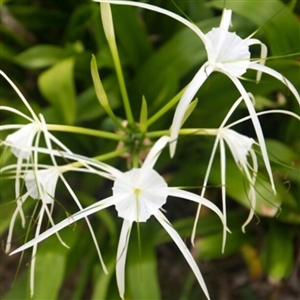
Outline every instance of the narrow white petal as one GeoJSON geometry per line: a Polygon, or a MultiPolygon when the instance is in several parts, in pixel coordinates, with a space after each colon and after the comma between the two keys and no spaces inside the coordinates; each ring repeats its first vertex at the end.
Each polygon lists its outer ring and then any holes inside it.
{"type": "MultiPolygon", "coordinates": [[[[219,130],[224,127],[233,113],[243,100],[243,96],[242,96],[238,98],[234,103],[223,120],[219,128],[219,130]]],[[[254,98],[252,94],[248,93],[250,98],[254,98]]],[[[232,126],[226,126],[228,128],[232,126]]],[[[249,118],[251,118],[250,116],[249,118]]]]}
{"type": "Polygon", "coordinates": [[[122,299],[124,299],[125,287],[125,268],[127,253],[130,235],[131,232],[132,222],[124,219],[120,235],[117,253],[116,272],[116,277],[119,294],[122,299]]]}
{"type": "Polygon", "coordinates": [[[222,249],[222,253],[224,253],[226,241],[227,234],[226,230],[227,224],[227,219],[226,200],[226,152],[224,142],[224,141],[221,137],[220,142],[220,154],[221,174],[221,187],[222,201],[222,205],[224,218],[225,224],[223,227],[223,234],[222,249]]]}
{"type": "Polygon", "coordinates": [[[248,197],[250,201],[250,210],[249,215],[247,219],[242,226],[242,231],[245,232],[245,227],[249,224],[253,217],[255,212],[256,202],[256,193],[254,185],[255,185],[258,168],[258,164],[257,159],[255,152],[251,149],[250,152],[253,164],[252,176],[251,176],[247,166],[245,166],[244,170],[248,180],[250,184],[249,192],[248,193],[248,197]]]}
{"type": "Polygon", "coordinates": [[[189,84],[178,104],[174,115],[171,127],[170,140],[170,156],[172,157],[174,156],[177,142],[177,139],[182,122],[183,118],[188,107],[193,98],[201,86],[211,73],[214,70],[205,63],[196,74],[192,80],[189,84]]]}
{"type": "Polygon", "coordinates": [[[115,200],[114,197],[109,197],[92,205],[80,211],[60,222],[38,236],[17,249],[13,251],[13,252],[9,254],[12,255],[25,250],[26,249],[31,247],[47,238],[55,233],[81,219],[108,207],[114,204],[115,200]]]}
{"type": "Polygon", "coordinates": [[[220,218],[222,222],[222,223],[225,227],[226,223],[223,215],[219,208],[212,202],[203,197],[202,197],[198,195],[184,190],[180,190],[177,188],[172,187],[172,188],[167,189],[169,190],[169,196],[172,196],[181,198],[189,200],[195,202],[199,204],[204,205],[209,208],[217,214],[220,218]]]}
{"type": "MultiPolygon", "coordinates": [[[[103,269],[106,274],[108,274],[108,272],[102,256],[94,231],[90,222],[88,218],[86,217],[84,217],[87,224],[93,240],[98,256],[103,269]]],[[[81,211],[83,208],[79,200],[69,184],[68,183],[64,177],[63,174],[60,174],[60,178],[69,192],[71,196],[81,211]]]]}
{"type": "MultiPolygon", "coordinates": [[[[37,248],[37,244],[36,244],[34,245],[33,246],[31,259],[30,268],[30,296],[33,297],[34,291],[34,279],[36,258],[37,248]]],[[[39,235],[41,227],[44,214],[45,210],[44,211],[44,207],[42,207],[39,213],[37,227],[36,226],[35,238],[39,235]]]]}
{"type": "MultiPolygon", "coordinates": [[[[300,121],[300,116],[292,112],[285,110],[273,109],[275,110],[271,110],[260,112],[257,113],[257,116],[259,116],[267,114],[271,114],[276,113],[283,114],[291,116],[295,118],[299,121],[300,121]]],[[[226,126],[228,128],[232,127],[243,122],[248,120],[251,119],[251,116],[247,116],[247,117],[242,118],[226,126]]]]}
{"type": "Polygon", "coordinates": [[[273,69],[270,68],[266,66],[258,64],[250,64],[252,65],[248,68],[266,73],[282,82],[283,84],[289,88],[289,89],[293,94],[297,100],[299,105],[300,105],[300,96],[298,92],[291,82],[281,74],[273,69]]]}
{"type": "MultiPolygon", "coordinates": [[[[212,166],[212,165],[217,148],[219,141],[219,136],[217,136],[211,153],[208,165],[205,175],[203,186],[201,192],[201,197],[204,197],[208,180],[212,166]]],[[[195,219],[193,226],[191,241],[194,247],[194,242],[196,233],[196,229],[200,214],[201,207],[201,203],[199,203],[195,219]]]]}
{"type": "MultiPolygon", "coordinates": [[[[258,119],[257,114],[252,103],[250,98],[243,86],[237,78],[230,75],[230,74],[226,73],[226,74],[233,82],[236,86],[243,98],[247,107],[257,136],[265,166],[268,173],[271,185],[274,192],[275,194],[276,192],[273,176],[267,151],[264,137],[260,123],[258,119]]],[[[263,66],[258,65],[256,66],[264,67],[266,66],[263,66]]]]}
{"type": "MultiPolygon", "coordinates": [[[[0,110],[3,110],[12,112],[24,118],[30,122],[30,123],[34,123],[34,119],[31,118],[26,115],[20,111],[14,108],[6,106],[0,106],[0,110]]],[[[2,126],[0,126],[0,131],[2,128],[2,126]]],[[[24,126],[24,124],[20,126],[20,127],[24,126]]]]}
{"type": "Polygon", "coordinates": [[[230,27],[231,23],[232,10],[228,9],[224,9],[223,12],[221,21],[220,25],[220,29],[221,27],[222,29],[228,31],[229,29],[229,25],[230,27]]]}
{"type": "Polygon", "coordinates": [[[144,162],[143,163],[142,168],[153,168],[161,152],[169,141],[170,141],[170,137],[166,136],[162,136],[151,148],[144,162]]]}
{"type": "Polygon", "coordinates": [[[176,244],[190,266],[194,273],[207,299],[210,299],[208,291],[205,283],[199,268],[190,252],[185,244],[182,240],[178,233],[174,229],[169,222],[165,217],[160,211],[157,211],[154,215],[158,221],[164,228],[168,233],[176,244]]]}
{"type": "Polygon", "coordinates": [[[36,115],[31,107],[25,98],[20,91],[16,86],[5,73],[1,70],[0,71],[0,75],[1,75],[5,78],[15,91],[21,99],[22,101],[25,105],[31,114],[33,118],[37,123],[38,121],[38,119],[36,115]]]}
{"type": "Polygon", "coordinates": [[[26,200],[28,196],[28,194],[23,195],[21,198],[17,200],[17,206],[12,216],[10,221],[8,233],[6,245],[5,249],[5,253],[7,253],[9,252],[11,247],[11,243],[13,231],[15,220],[18,213],[22,210],[22,206],[26,200]]]}
{"type": "MultiPolygon", "coordinates": [[[[261,46],[261,52],[259,62],[262,65],[266,64],[265,63],[268,51],[266,45],[257,39],[248,39],[247,42],[249,46],[257,44],[261,46]]],[[[257,74],[256,80],[257,82],[261,79],[262,71],[258,71],[257,74]]]]}
{"type": "Polygon", "coordinates": [[[93,0],[94,2],[107,3],[119,5],[125,5],[138,7],[146,9],[160,13],[168,16],[180,22],[188,27],[198,35],[203,42],[204,44],[206,40],[206,38],[202,31],[194,24],[182,17],[172,12],[162,8],[149,4],[131,1],[108,0],[93,0]]]}

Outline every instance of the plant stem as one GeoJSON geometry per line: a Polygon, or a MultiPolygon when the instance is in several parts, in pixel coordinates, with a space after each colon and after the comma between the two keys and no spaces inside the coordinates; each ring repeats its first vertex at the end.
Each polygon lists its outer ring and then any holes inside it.
{"type": "Polygon", "coordinates": [[[72,133],[89,135],[97,137],[105,138],[113,140],[122,141],[126,141],[127,137],[125,136],[119,135],[115,133],[108,132],[92,129],[82,127],[72,126],[63,125],[51,124],[47,124],[47,128],[51,131],[71,132],[72,133]]]}

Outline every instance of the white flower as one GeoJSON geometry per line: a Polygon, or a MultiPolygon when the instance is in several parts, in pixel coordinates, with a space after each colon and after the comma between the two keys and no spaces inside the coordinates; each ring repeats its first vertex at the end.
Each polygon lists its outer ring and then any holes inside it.
{"type": "Polygon", "coordinates": [[[117,198],[123,198],[122,202],[116,202],[115,207],[118,212],[118,216],[129,221],[146,222],[152,214],[152,210],[157,210],[165,204],[168,194],[168,187],[164,179],[152,168],[147,169],[135,168],[122,174],[116,178],[113,188],[113,196],[117,198]]]}
{"type": "MultiPolygon", "coordinates": [[[[4,141],[1,141],[1,145],[4,145],[10,147],[12,152],[17,159],[15,185],[15,195],[16,199],[20,199],[20,174],[23,163],[24,165],[24,160],[31,161],[34,167],[32,168],[35,170],[38,163],[38,151],[33,149],[38,147],[41,133],[43,133],[45,140],[47,144],[48,154],[51,155],[52,146],[51,145],[51,141],[55,143],[59,148],[65,151],[70,151],[47,130],[47,126],[43,116],[40,114],[37,116],[25,98],[17,87],[1,69],[0,71],[0,75],[2,75],[12,87],[18,95],[32,116],[30,117],[18,110],[8,106],[0,106],[0,110],[11,112],[20,116],[30,122],[27,124],[14,124],[0,125],[0,131],[11,130],[18,130],[13,133],[8,135],[4,141]]],[[[20,210],[21,217],[23,218],[22,208],[20,210]]]]}
{"type": "MultiPolygon", "coordinates": [[[[59,166],[38,165],[38,167],[42,169],[35,170],[29,169],[32,165],[26,163],[23,167],[26,171],[22,171],[26,189],[26,193],[17,200],[17,207],[12,216],[9,227],[7,241],[5,251],[6,253],[10,251],[13,229],[17,214],[20,212],[25,201],[30,197],[37,200],[40,200],[41,204],[40,210],[38,214],[38,219],[36,227],[35,238],[39,235],[45,212],[52,226],[55,226],[52,216],[53,207],[55,203],[55,195],[56,187],[59,177],[64,184],[72,198],[75,202],[80,210],[83,209],[76,195],[62,174],[69,171],[87,172],[99,174],[98,170],[94,170],[90,167],[86,170],[80,168],[72,167],[71,165],[59,166]]],[[[37,250],[37,244],[34,244],[32,252],[32,257],[30,267],[30,291],[31,297],[34,293],[34,279],[35,261],[37,250]]],[[[101,263],[104,272],[108,273],[102,257],[93,229],[87,217],[84,217],[87,223],[101,263]]],[[[0,170],[2,173],[15,168],[15,166],[11,165],[0,170]]],[[[63,246],[68,247],[61,239],[58,233],[55,233],[63,246]]],[[[61,155],[57,152],[53,152],[54,155],[61,155]]],[[[67,153],[65,154],[74,159],[74,157],[67,153]]],[[[100,172],[100,174],[105,176],[104,172],[100,172]]]]}
{"type": "MultiPolygon", "coordinates": [[[[22,246],[11,254],[21,251],[35,245],[65,227],[85,217],[115,204],[119,217],[124,219],[120,235],[117,253],[116,266],[116,273],[117,281],[120,297],[124,300],[125,286],[125,273],[126,255],[128,247],[129,238],[133,222],[146,222],[151,216],[155,217],[173,239],[189,264],[206,296],[209,300],[209,295],[204,280],[196,263],[188,249],[180,237],[160,210],[165,203],[168,196],[173,196],[189,200],[206,206],[213,210],[220,218],[224,225],[225,221],[221,212],[213,203],[206,199],[195,194],[172,187],[168,187],[165,181],[153,168],[154,165],[160,153],[169,141],[169,137],[164,136],[157,141],[153,146],[143,164],[140,168],[134,168],[124,173],[114,168],[103,163],[99,164],[99,169],[111,174],[111,177],[114,182],[112,196],[104,199],[76,213],[70,217],[62,221],[48,230],[22,246]]],[[[97,162],[93,162],[93,167],[96,167],[97,162]]],[[[90,158],[85,163],[91,163],[90,158]]]]}
{"type": "Polygon", "coordinates": [[[12,153],[18,158],[20,159],[24,159],[29,160],[31,152],[30,149],[33,144],[34,138],[39,131],[40,127],[38,123],[29,123],[20,128],[19,130],[13,133],[8,135],[5,140],[7,145],[10,145],[12,153]]]}
{"type": "Polygon", "coordinates": [[[26,172],[24,178],[27,191],[30,196],[34,199],[41,199],[44,203],[49,204],[54,204],[54,199],[56,186],[60,173],[59,169],[52,166],[51,168],[34,172],[32,171],[26,172]]]}
{"type": "Polygon", "coordinates": [[[221,128],[220,130],[219,128],[219,138],[225,140],[229,148],[237,165],[242,169],[244,168],[244,167],[247,163],[247,156],[251,150],[252,146],[255,142],[253,139],[246,136],[240,134],[233,130],[225,128],[221,128]]]}
{"type": "MultiPolygon", "coordinates": [[[[225,221],[226,229],[226,154],[224,142],[226,142],[239,169],[246,175],[249,185],[248,197],[250,201],[250,212],[248,217],[242,227],[243,231],[245,231],[245,227],[251,220],[253,216],[256,203],[255,183],[258,170],[257,158],[252,146],[257,143],[252,139],[229,128],[238,123],[244,121],[244,118],[230,125],[225,126],[234,111],[241,102],[243,98],[241,96],[232,106],[222,122],[219,128],[215,130],[211,130],[211,134],[216,135],[216,139],[212,151],[205,176],[202,190],[201,191],[201,196],[204,196],[208,181],[210,172],[217,148],[220,143],[221,172],[222,200],[223,212],[225,221]],[[252,160],[252,166],[248,161],[248,155],[250,155],[252,160]]],[[[200,212],[201,207],[199,204],[194,224],[192,235],[192,243],[194,243],[195,233],[196,235],[196,227],[200,212]]],[[[225,248],[226,236],[226,230],[223,230],[223,237],[222,252],[225,248]]],[[[271,173],[271,185],[273,182],[273,178],[271,173]]],[[[250,93],[249,96],[254,101],[253,97],[250,93]]],[[[282,113],[286,113],[283,110],[282,113]]],[[[257,144],[261,147],[261,144],[257,144]]]]}

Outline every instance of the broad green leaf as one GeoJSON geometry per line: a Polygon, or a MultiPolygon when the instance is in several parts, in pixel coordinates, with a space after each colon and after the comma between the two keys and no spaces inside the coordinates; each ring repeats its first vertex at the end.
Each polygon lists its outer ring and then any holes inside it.
{"type": "Polygon", "coordinates": [[[128,294],[130,294],[132,299],[141,300],[155,299],[157,300],[161,299],[159,286],[158,281],[157,266],[155,246],[153,242],[153,239],[148,236],[147,226],[141,226],[141,248],[139,251],[138,247],[139,247],[138,243],[139,238],[136,233],[134,227],[131,237],[127,256],[128,254],[126,269],[126,277],[128,289],[128,294]]]}
{"type": "Polygon", "coordinates": [[[63,49],[57,46],[51,45],[38,45],[33,47],[32,47],[17,55],[14,60],[16,63],[24,67],[29,68],[35,69],[38,68],[42,68],[50,66],[56,63],[61,59],[62,59],[64,55],[63,53],[63,49]]]}
{"type": "Polygon", "coordinates": [[[13,5],[9,5],[9,9],[13,16],[27,28],[25,29],[38,31],[49,30],[49,24],[51,24],[51,28],[55,27],[64,28],[65,24],[65,20],[66,20],[64,12],[56,9],[45,8],[35,5],[30,5],[26,4],[21,6],[21,2],[18,2],[13,5]]]}
{"type": "Polygon", "coordinates": [[[19,299],[26,300],[30,300],[29,293],[29,284],[27,276],[23,273],[22,275],[18,276],[18,278],[17,280],[4,296],[0,299],[5,300],[15,300],[19,299]]]}
{"type": "MultiPolygon", "coordinates": [[[[51,299],[55,300],[58,298],[58,294],[62,286],[64,278],[67,258],[71,250],[61,245],[56,236],[57,235],[53,235],[40,244],[39,244],[37,252],[36,260],[35,277],[35,291],[33,299],[39,300],[44,299],[51,300],[51,299]]],[[[68,229],[66,229],[59,232],[60,235],[64,242],[71,248],[73,247],[74,243],[78,238],[79,230],[75,231],[68,229]]]]}
{"type": "Polygon", "coordinates": [[[269,154],[270,159],[275,161],[274,167],[276,168],[276,172],[278,177],[282,177],[284,181],[293,181],[300,186],[300,155],[297,153],[287,145],[279,141],[267,139],[266,143],[269,154]]]}
{"type": "MultiPolygon", "coordinates": [[[[132,84],[132,88],[137,99],[141,99],[143,94],[148,99],[149,105],[158,97],[159,93],[165,89],[166,81],[167,77],[169,86],[171,79],[176,80],[186,75],[189,71],[197,66],[206,59],[206,52],[203,44],[194,32],[187,28],[185,28],[180,31],[155,52],[149,58],[139,69],[132,84]]],[[[212,19],[206,20],[197,24],[204,32],[217,25],[220,18],[214,18],[212,19]]],[[[166,99],[173,97],[176,90],[170,91],[161,101],[166,101],[166,99]]],[[[174,86],[173,82],[170,83],[174,86]]]]}
{"type": "Polygon", "coordinates": [[[138,18],[134,8],[130,7],[120,6],[111,6],[113,14],[113,21],[117,38],[118,38],[121,49],[124,49],[125,54],[131,65],[138,69],[145,58],[149,56],[151,52],[151,45],[148,37],[142,24],[138,18]]]}
{"type": "Polygon", "coordinates": [[[270,222],[270,229],[266,237],[266,241],[261,256],[263,267],[269,278],[273,282],[277,282],[284,278],[286,278],[291,274],[294,264],[293,236],[287,226],[282,224],[278,224],[274,222],[270,222]]]}
{"type": "Polygon", "coordinates": [[[95,12],[94,6],[90,3],[86,3],[84,4],[78,5],[71,15],[68,23],[65,30],[65,34],[64,39],[68,41],[74,41],[79,40],[88,26],[91,22],[94,16],[95,12]]]}
{"type": "MultiPolygon", "coordinates": [[[[246,178],[237,167],[234,161],[228,155],[226,163],[226,193],[231,197],[240,203],[249,208],[250,208],[250,202],[247,194],[249,188],[249,184],[246,179],[246,178]]],[[[255,210],[258,214],[263,216],[274,217],[279,211],[282,200],[279,194],[274,195],[272,191],[270,183],[258,174],[255,186],[256,196],[256,205],[255,210]]],[[[220,177],[219,160],[218,158],[215,158],[216,167],[211,170],[210,181],[214,184],[219,185],[221,181],[220,177]]]]}
{"type": "Polygon", "coordinates": [[[243,245],[248,243],[252,243],[255,239],[253,232],[249,232],[243,233],[239,227],[238,229],[232,230],[232,234],[227,234],[225,249],[224,253],[222,253],[221,248],[223,236],[222,232],[212,235],[210,235],[197,239],[195,245],[197,249],[198,255],[200,259],[213,259],[222,258],[230,255],[238,251],[243,245]]]}
{"type": "Polygon", "coordinates": [[[106,259],[106,266],[109,274],[105,274],[100,266],[95,266],[94,269],[94,286],[93,293],[91,299],[94,300],[105,299],[109,299],[108,295],[108,291],[110,283],[114,274],[115,265],[116,261],[115,263],[116,258],[114,256],[114,258],[109,261],[109,263],[106,259]]]}
{"type": "Polygon", "coordinates": [[[57,299],[57,296],[64,278],[64,271],[66,260],[66,256],[59,252],[54,252],[49,251],[42,253],[38,253],[36,258],[35,277],[35,288],[34,295],[32,299],[40,300],[42,299],[53,300],[57,299]]]}
{"type": "Polygon", "coordinates": [[[38,83],[41,92],[46,99],[53,105],[57,112],[62,118],[63,123],[71,124],[75,123],[76,111],[75,87],[73,74],[74,62],[74,58],[69,58],[55,64],[53,67],[44,72],[39,76],[38,83]]]}

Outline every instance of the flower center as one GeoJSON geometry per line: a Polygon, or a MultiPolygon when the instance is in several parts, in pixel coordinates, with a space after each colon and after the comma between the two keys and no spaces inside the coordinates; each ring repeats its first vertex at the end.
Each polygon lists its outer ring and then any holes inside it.
{"type": "Polygon", "coordinates": [[[165,181],[154,169],[148,168],[135,168],[122,174],[116,178],[113,188],[113,196],[115,199],[115,206],[119,216],[120,217],[130,221],[144,222],[157,210],[165,204],[168,194],[168,187],[165,181]]]}

